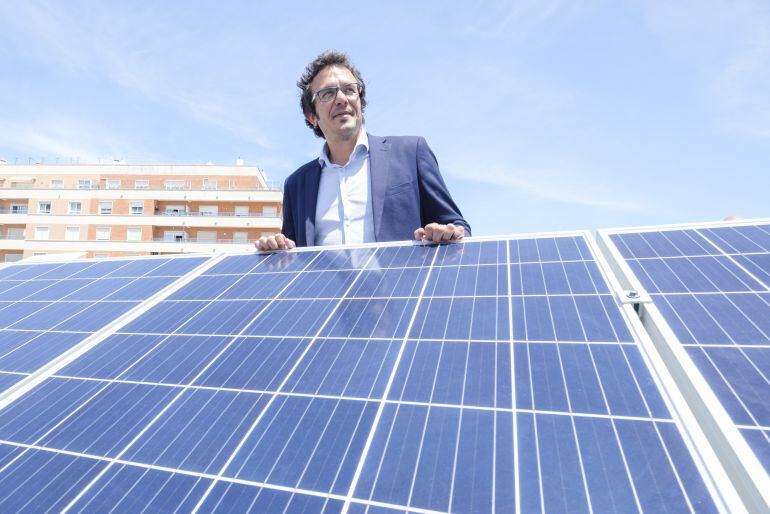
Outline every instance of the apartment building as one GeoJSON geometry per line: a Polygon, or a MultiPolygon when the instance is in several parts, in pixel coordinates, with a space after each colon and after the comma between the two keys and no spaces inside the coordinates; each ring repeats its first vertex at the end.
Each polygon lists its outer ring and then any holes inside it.
{"type": "Polygon", "coordinates": [[[235,166],[201,165],[55,164],[20,165],[0,163],[0,261],[12,261],[35,255],[59,253],[76,253],[85,257],[96,257],[221,251],[229,249],[249,250],[258,237],[280,231],[282,211],[282,192],[269,186],[263,173],[257,166],[245,166],[240,159],[235,166]]]}

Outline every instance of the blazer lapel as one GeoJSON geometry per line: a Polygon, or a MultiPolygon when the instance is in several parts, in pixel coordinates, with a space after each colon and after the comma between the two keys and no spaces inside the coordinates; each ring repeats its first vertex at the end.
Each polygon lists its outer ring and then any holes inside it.
{"type": "Polygon", "coordinates": [[[390,160],[390,150],[391,146],[387,139],[368,134],[369,142],[369,168],[373,223],[376,241],[380,239],[381,226],[381,222],[385,198],[385,193],[388,182],[388,171],[390,160]]]}
{"type": "Polygon", "coordinates": [[[305,208],[307,209],[305,219],[305,242],[307,246],[315,246],[315,222],[318,190],[320,181],[321,167],[320,162],[316,161],[314,167],[306,174],[306,183],[304,188],[305,196],[305,208]]]}

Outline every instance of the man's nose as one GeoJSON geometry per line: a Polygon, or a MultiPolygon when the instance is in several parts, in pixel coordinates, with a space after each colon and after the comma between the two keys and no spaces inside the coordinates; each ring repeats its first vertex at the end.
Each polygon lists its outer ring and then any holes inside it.
{"type": "Polygon", "coordinates": [[[346,95],[342,92],[342,89],[337,89],[335,97],[335,104],[340,104],[349,102],[349,100],[346,95]]]}

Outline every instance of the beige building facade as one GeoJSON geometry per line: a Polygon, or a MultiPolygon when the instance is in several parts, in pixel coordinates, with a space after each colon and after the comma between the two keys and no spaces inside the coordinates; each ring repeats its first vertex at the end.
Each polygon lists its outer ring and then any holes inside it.
{"type": "Polygon", "coordinates": [[[94,257],[225,251],[250,249],[259,237],[280,231],[282,212],[282,191],[268,185],[264,174],[257,166],[246,166],[239,162],[236,166],[206,165],[147,165],[109,164],[21,165],[0,163],[0,261],[13,261],[36,255],[63,253],[94,257]]]}

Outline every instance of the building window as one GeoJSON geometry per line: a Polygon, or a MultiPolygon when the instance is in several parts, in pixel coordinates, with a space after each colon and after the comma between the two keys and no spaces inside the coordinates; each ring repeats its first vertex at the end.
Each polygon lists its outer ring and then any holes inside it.
{"type": "Polygon", "coordinates": [[[203,189],[208,190],[216,190],[217,188],[217,180],[208,179],[204,179],[203,184],[203,189]]]}
{"type": "Polygon", "coordinates": [[[81,214],[82,209],[82,205],[81,202],[69,202],[68,214],[81,214]]]}
{"type": "Polygon", "coordinates": [[[143,213],[143,203],[141,202],[131,202],[130,207],[130,214],[133,215],[142,215],[143,213]]]}
{"type": "Polygon", "coordinates": [[[268,237],[273,236],[277,233],[273,232],[261,232],[260,237],[268,237]]]}
{"type": "Polygon", "coordinates": [[[121,180],[119,179],[110,179],[106,180],[106,189],[121,189],[121,180]]]}
{"type": "Polygon", "coordinates": [[[186,206],[171,205],[167,205],[165,209],[165,215],[172,216],[181,216],[187,214],[187,210],[186,206]]]}
{"type": "Polygon", "coordinates": [[[51,212],[51,202],[39,202],[38,205],[38,213],[41,214],[50,214],[51,212]]]}
{"type": "Polygon", "coordinates": [[[50,187],[53,189],[63,189],[64,187],[64,181],[60,179],[54,179],[50,181],[50,187]]]}
{"type": "Polygon", "coordinates": [[[234,211],[235,216],[249,216],[249,206],[235,206],[235,213],[234,211]]]}
{"type": "Polygon", "coordinates": [[[79,179],[78,182],[78,189],[91,189],[92,187],[92,181],[89,179],[79,179]]]}
{"type": "Polygon", "coordinates": [[[10,227],[7,230],[7,239],[12,240],[21,240],[25,239],[25,233],[24,235],[25,230],[24,228],[10,227]]]}
{"type": "Polygon", "coordinates": [[[36,227],[35,230],[35,239],[38,240],[48,240],[49,238],[49,231],[48,227],[36,227]]]}
{"type": "Polygon", "coordinates": [[[164,231],[164,241],[181,242],[187,240],[187,233],[183,231],[164,231]]]}
{"type": "Polygon", "coordinates": [[[112,202],[110,201],[100,201],[99,204],[99,214],[102,215],[111,215],[112,213],[112,202]]]}
{"type": "Polygon", "coordinates": [[[96,240],[110,240],[110,234],[111,230],[110,227],[97,227],[96,230],[96,240]]]}
{"type": "Polygon", "coordinates": [[[234,232],[233,235],[233,242],[236,243],[248,243],[248,233],[246,232],[234,232]]]}
{"type": "Polygon", "coordinates": [[[127,241],[140,241],[142,237],[142,228],[128,228],[127,231],[127,241]]]}
{"type": "Polygon", "coordinates": [[[5,254],[5,262],[17,262],[21,260],[24,254],[20,253],[7,253],[9,254],[5,254]]]}
{"type": "Polygon", "coordinates": [[[94,256],[94,258],[108,258],[111,256],[107,253],[95,253],[94,256]]]}
{"type": "Polygon", "coordinates": [[[262,213],[264,217],[277,217],[277,207],[273,206],[264,206],[262,210],[262,213]]]}
{"type": "Polygon", "coordinates": [[[197,242],[211,242],[213,243],[217,241],[217,231],[197,231],[197,242]]]}
{"type": "Polygon", "coordinates": [[[199,216],[218,216],[218,206],[214,205],[201,205],[199,208],[199,216]]]}
{"type": "Polygon", "coordinates": [[[182,180],[166,180],[165,183],[165,189],[170,190],[180,190],[184,189],[184,181],[182,180]]]}
{"type": "Polygon", "coordinates": [[[65,240],[70,241],[75,241],[80,240],[80,227],[76,226],[67,226],[65,230],[65,240]]]}
{"type": "Polygon", "coordinates": [[[12,204],[11,207],[11,214],[27,214],[27,205],[25,204],[12,204]]]}
{"type": "Polygon", "coordinates": [[[145,179],[137,179],[139,180],[135,180],[135,189],[148,189],[149,187],[149,180],[145,179]]]}

